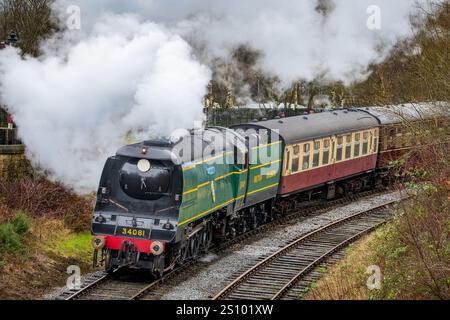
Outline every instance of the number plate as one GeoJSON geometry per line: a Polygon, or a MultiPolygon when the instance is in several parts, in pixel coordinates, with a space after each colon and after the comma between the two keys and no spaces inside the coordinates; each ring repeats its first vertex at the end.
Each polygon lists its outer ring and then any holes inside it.
{"type": "Polygon", "coordinates": [[[149,230],[145,229],[134,228],[120,227],[118,229],[117,235],[120,235],[126,237],[149,238],[149,230]]]}

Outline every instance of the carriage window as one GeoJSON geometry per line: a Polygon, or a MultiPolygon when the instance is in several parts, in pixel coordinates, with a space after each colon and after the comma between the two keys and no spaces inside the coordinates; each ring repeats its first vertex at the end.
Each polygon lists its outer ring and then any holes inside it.
{"type": "Polygon", "coordinates": [[[310,167],[310,144],[308,143],[303,145],[303,154],[302,169],[304,170],[308,170],[310,167]]]}
{"type": "Polygon", "coordinates": [[[307,143],[305,144],[304,144],[303,148],[303,152],[305,153],[309,153],[310,151],[310,145],[311,144],[307,143]]]}
{"type": "Polygon", "coordinates": [[[329,139],[325,139],[324,141],[323,150],[322,161],[322,165],[324,165],[324,166],[329,164],[330,148],[330,141],[329,139]]]}
{"type": "Polygon", "coordinates": [[[363,155],[367,155],[369,150],[369,134],[368,132],[364,132],[363,135],[363,148],[362,153],[363,155]]]}
{"type": "Polygon", "coordinates": [[[345,157],[347,160],[351,158],[351,154],[352,140],[352,135],[350,134],[351,135],[347,135],[345,139],[346,140],[346,144],[345,157]]]}
{"type": "Polygon", "coordinates": [[[313,162],[313,168],[315,168],[319,166],[320,152],[320,145],[321,145],[319,141],[314,143],[314,147],[313,162]]]}
{"type": "Polygon", "coordinates": [[[374,143],[374,153],[378,153],[379,143],[378,131],[377,133],[376,131],[375,135],[373,145],[374,143]]]}
{"type": "Polygon", "coordinates": [[[295,145],[293,149],[292,169],[292,173],[296,173],[299,171],[300,167],[300,147],[299,145],[295,145]]]}
{"type": "Polygon", "coordinates": [[[360,147],[361,135],[360,133],[356,133],[355,135],[354,152],[354,157],[359,157],[360,155],[360,147]]]}
{"type": "Polygon", "coordinates": [[[287,150],[286,153],[286,157],[285,162],[286,160],[285,167],[285,171],[288,172],[289,170],[289,164],[290,154],[290,150],[287,150]]]}
{"type": "Polygon", "coordinates": [[[343,137],[338,137],[337,142],[337,148],[336,157],[336,161],[342,161],[343,155],[343,137]]]}
{"type": "Polygon", "coordinates": [[[299,166],[300,158],[298,157],[293,157],[292,162],[292,173],[297,173],[299,170],[299,166]]]}

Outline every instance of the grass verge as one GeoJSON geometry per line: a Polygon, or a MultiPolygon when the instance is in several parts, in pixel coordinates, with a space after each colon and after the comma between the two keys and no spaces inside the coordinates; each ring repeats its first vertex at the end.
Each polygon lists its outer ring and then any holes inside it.
{"type": "MultiPolygon", "coordinates": [[[[29,232],[22,236],[18,246],[9,246],[8,250],[2,249],[0,265],[0,299],[39,299],[49,292],[54,287],[64,286],[68,275],[66,271],[69,265],[78,265],[83,273],[92,272],[91,259],[92,250],[90,246],[91,237],[89,232],[76,233],[65,226],[64,222],[58,219],[39,218],[41,219],[30,219],[30,227],[29,232]]],[[[13,226],[14,221],[7,224],[13,226]]],[[[22,225],[16,223],[18,228],[22,225]]]]}

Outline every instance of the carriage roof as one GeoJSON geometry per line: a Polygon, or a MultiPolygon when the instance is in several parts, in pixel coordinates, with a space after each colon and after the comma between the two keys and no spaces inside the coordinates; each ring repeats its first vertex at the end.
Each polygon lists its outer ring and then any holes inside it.
{"type": "Polygon", "coordinates": [[[286,144],[290,144],[341,134],[378,127],[379,123],[376,117],[365,111],[356,109],[338,110],[308,115],[285,118],[258,122],[240,125],[233,128],[239,128],[248,129],[246,128],[267,129],[277,131],[286,144]]]}

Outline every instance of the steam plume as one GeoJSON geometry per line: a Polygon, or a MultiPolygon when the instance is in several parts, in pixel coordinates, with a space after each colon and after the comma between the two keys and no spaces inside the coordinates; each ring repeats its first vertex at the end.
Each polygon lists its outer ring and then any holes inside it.
{"type": "Polygon", "coordinates": [[[192,127],[193,120],[202,119],[202,99],[211,76],[208,66],[213,56],[227,59],[231,50],[244,43],[263,53],[258,66],[268,73],[278,75],[285,83],[298,78],[311,80],[324,73],[328,78],[347,82],[365,78],[368,64],[383,60],[396,40],[410,35],[408,16],[414,11],[413,0],[330,0],[310,1],[232,0],[228,1],[190,0],[153,1],[123,0],[57,0],[54,8],[55,14],[64,26],[67,6],[75,4],[81,7],[82,30],[64,32],[42,44],[44,55],[38,58],[21,57],[18,50],[10,48],[0,51],[0,98],[13,114],[20,129],[19,133],[27,148],[28,154],[35,164],[51,172],[53,179],[61,181],[82,193],[95,190],[103,163],[132,134],[142,139],[157,135],[167,135],[178,127],[192,127]],[[381,30],[367,29],[368,5],[377,5],[381,11],[381,30]]]}

